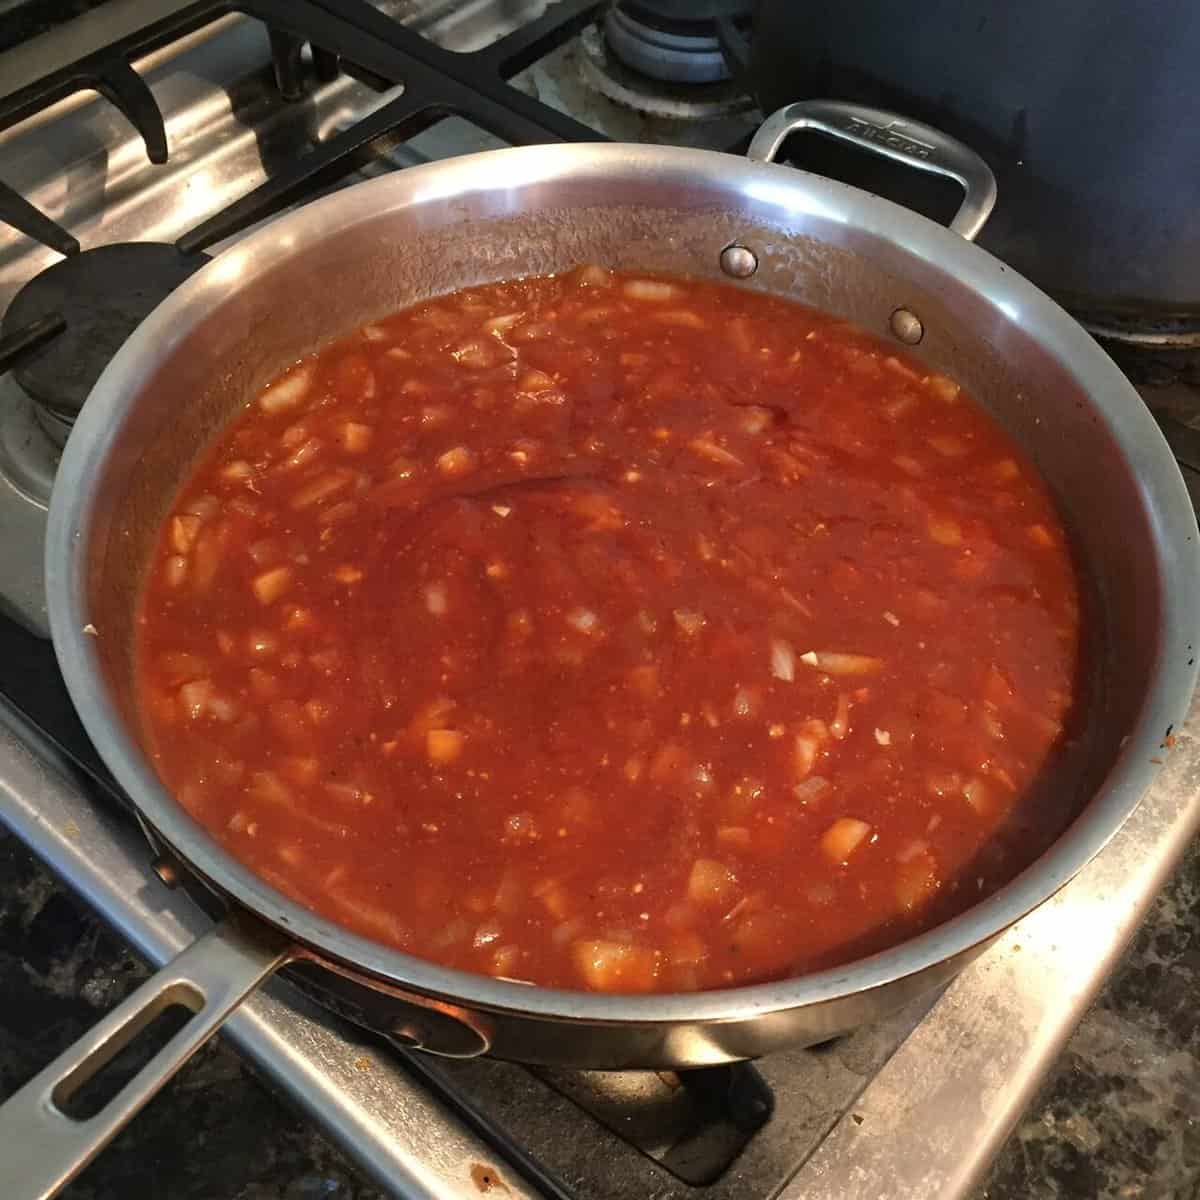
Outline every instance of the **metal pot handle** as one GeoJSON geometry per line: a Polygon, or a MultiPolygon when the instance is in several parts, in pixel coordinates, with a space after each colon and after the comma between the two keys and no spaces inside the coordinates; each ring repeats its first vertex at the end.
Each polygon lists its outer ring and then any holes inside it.
{"type": "Polygon", "coordinates": [[[997,193],[995,176],[983,158],[963,143],[926,124],[914,121],[892,112],[850,102],[830,100],[805,100],[785,106],[768,117],[757,131],[746,153],[749,159],[771,163],[789,133],[811,129],[920,170],[955,180],[964,188],[964,199],[948,228],[972,242],[984,226],[994,206],[997,193]]]}
{"type": "Polygon", "coordinates": [[[73,1045],[0,1106],[0,1195],[6,1200],[43,1200],[54,1195],[89,1163],[262,982],[291,957],[291,948],[276,932],[261,924],[226,919],[164,966],[73,1045]],[[166,1008],[180,1004],[193,1012],[185,1025],[97,1113],[79,1121],[67,1115],[60,1106],[166,1008]]]}

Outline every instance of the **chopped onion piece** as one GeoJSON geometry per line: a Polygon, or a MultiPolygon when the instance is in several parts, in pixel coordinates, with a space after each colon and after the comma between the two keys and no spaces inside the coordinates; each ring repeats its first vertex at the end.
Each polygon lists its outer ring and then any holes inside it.
{"type": "Polygon", "coordinates": [[[608,287],[612,282],[612,276],[610,271],[596,264],[587,264],[578,268],[575,274],[576,282],[582,286],[608,287]]]}
{"type": "Polygon", "coordinates": [[[584,930],[586,923],[582,918],[577,917],[562,922],[555,926],[550,935],[551,942],[557,947],[562,948],[579,936],[584,930]]]}
{"type": "Polygon", "coordinates": [[[323,444],[318,437],[309,437],[294,451],[286,461],[284,465],[289,468],[298,468],[314,460],[319,454],[323,444]]]}
{"type": "Polygon", "coordinates": [[[953,402],[957,400],[961,390],[958,384],[944,375],[932,374],[925,381],[925,385],[940,398],[947,402],[953,402]]]}
{"type": "Polygon", "coordinates": [[[179,554],[185,555],[190,552],[194,544],[202,523],[201,518],[193,514],[184,514],[170,518],[170,538],[172,546],[179,554]]]}
{"type": "Polygon", "coordinates": [[[731,871],[723,864],[713,859],[700,858],[695,861],[687,882],[687,899],[692,903],[698,905],[722,905],[730,903],[736,895],[737,889],[736,879],[731,871]]]}
{"type": "Polygon", "coordinates": [[[834,717],[829,724],[829,732],[835,738],[842,741],[850,731],[849,720],[849,696],[844,692],[839,692],[836,711],[834,717]]]}
{"type": "Polygon", "coordinates": [[[842,817],[833,822],[821,837],[820,845],[824,853],[835,862],[845,864],[850,856],[871,832],[872,826],[858,818],[842,817]]]}
{"type": "Polygon", "coordinates": [[[673,611],[673,618],[678,629],[686,636],[695,636],[700,633],[706,622],[705,615],[693,610],[677,609],[673,611]]]}
{"type": "Polygon", "coordinates": [[[937,864],[930,850],[922,850],[907,861],[899,864],[896,885],[896,898],[901,908],[906,911],[910,911],[924,903],[938,889],[937,864]]]}
{"type": "Polygon", "coordinates": [[[447,451],[438,457],[437,462],[438,469],[445,475],[455,476],[464,475],[475,469],[477,462],[476,456],[468,447],[458,446],[447,451]]]}
{"type": "Polygon", "coordinates": [[[478,338],[474,338],[463,343],[451,352],[454,359],[462,365],[476,369],[482,369],[496,365],[497,361],[494,349],[495,343],[489,344],[478,338]]]}
{"type": "Polygon", "coordinates": [[[292,574],[290,567],[282,566],[265,572],[257,576],[252,582],[252,589],[260,604],[269,605],[281,597],[289,588],[291,584],[292,574]]]}
{"type": "Polygon", "coordinates": [[[176,686],[191,680],[201,678],[207,675],[209,665],[198,655],[184,651],[167,651],[161,656],[160,666],[164,682],[169,686],[176,686]]]}
{"type": "Polygon", "coordinates": [[[165,559],[163,569],[164,579],[168,587],[176,588],[182,585],[186,580],[188,565],[187,559],[179,555],[174,555],[165,559]]]}
{"type": "Polygon", "coordinates": [[[800,734],[795,737],[793,757],[796,776],[803,781],[810,773],[820,750],[820,742],[810,734],[800,734]]]}
{"type": "Polygon", "coordinates": [[[490,318],[483,323],[483,329],[488,333],[499,336],[521,322],[525,318],[525,313],[518,311],[490,318]]]}
{"type": "Polygon", "coordinates": [[[752,840],[750,830],[742,826],[719,827],[716,832],[716,840],[722,845],[735,849],[748,849],[752,840]]]}
{"type": "Polygon", "coordinates": [[[426,609],[431,614],[437,616],[443,615],[447,612],[448,604],[446,587],[444,583],[438,582],[427,585],[424,589],[424,596],[426,609]]]}
{"type": "Polygon", "coordinates": [[[923,839],[911,839],[896,854],[896,862],[901,863],[906,863],[923,854],[929,849],[929,843],[923,839]]]}
{"type": "Polygon", "coordinates": [[[309,437],[308,427],[302,420],[287,427],[280,436],[279,441],[284,448],[291,450],[298,446],[309,437]]]}
{"type": "Polygon", "coordinates": [[[992,705],[985,702],[980,720],[984,728],[991,738],[998,741],[1006,739],[1004,728],[997,716],[992,705]]]}
{"type": "Polygon", "coordinates": [[[795,656],[793,646],[784,639],[777,638],[771,640],[770,649],[771,672],[774,677],[787,682],[793,682],[795,677],[795,656]]]}
{"type": "Polygon", "coordinates": [[[303,509],[328,498],[348,484],[355,477],[353,471],[338,469],[323,473],[295,493],[291,500],[291,506],[296,509],[303,509]]]}
{"type": "Polygon", "coordinates": [[[720,445],[710,437],[698,437],[689,442],[689,448],[695,453],[709,460],[722,465],[731,466],[743,466],[743,460],[720,445]]]}
{"type": "Polygon", "coordinates": [[[218,695],[213,695],[208,702],[208,710],[219,720],[228,724],[237,718],[239,709],[228,699],[218,695]]]}
{"type": "Polygon", "coordinates": [[[887,356],[882,361],[883,366],[904,378],[915,382],[921,379],[917,372],[894,356],[887,356]]]}
{"type": "Polygon", "coordinates": [[[876,742],[883,747],[891,746],[891,736],[889,732],[875,727],[874,735],[876,742]]]}
{"type": "Polygon", "coordinates": [[[936,435],[928,439],[931,446],[941,455],[948,458],[960,457],[967,453],[968,447],[962,439],[953,435],[936,435]]]}
{"type": "Polygon", "coordinates": [[[266,567],[278,561],[282,556],[282,549],[279,543],[273,539],[264,538],[251,543],[247,548],[247,552],[256,565],[266,567]]]}
{"type": "Polygon", "coordinates": [[[373,432],[371,426],[358,422],[349,421],[342,424],[339,429],[338,440],[341,447],[348,453],[364,453],[369,447],[373,432]]]}
{"type": "Polygon", "coordinates": [[[594,611],[584,608],[576,608],[567,613],[565,619],[570,626],[581,633],[590,634],[596,631],[599,625],[599,618],[594,611]]]}
{"type": "Polygon", "coordinates": [[[430,729],[426,735],[426,753],[430,761],[439,764],[449,763],[455,760],[461,755],[464,744],[464,736],[460,731],[448,729],[430,729]]]}
{"type": "Polygon", "coordinates": [[[267,414],[276,414],[297,407],[305,398],[312,380],[313,372],[312,364],[305,364],[294,369],[260,395],[259,406],[267,414]]]}
{"type": "Polygon", "coordinates": [[[956,546],[962,544],[962,529],[958,521],[951,517],[944,516],[942,517],[930,517],[927,524],[928,533],[931,539],[938,544],[948,546],[956,546]]]}
{"type": "Polygon", "coordinates": [[[706,329],[706,323],[698,314],[690,310],[669,310],[653,314],[652,319],[659,323],[671,326],[698,329],[706,329]]]}
{"type": "Polygon", "coordinates": [[[657,954],[649,948],[608,940],[594,940],[576,941],[571,947],[574,964],[586,985],[593,990],[608,992],[645,992],[653,989],[658,970],[657,954]]]}
{"type": "Polygon", "coordinates": [[[524,374],[518,384],[518,390],[530,393],[537,393],[553,389],[555,385],[553,379],[543,371],[536,369],[531,369],[524,374]]]}
{"type": "Polygon", "coordinates": [[[678,294],[678,289],[671,284],[662,281],[652,280],[630,280],[625,283],[622,290],[625,296],[631,299],[642,301],[664,302],[673,298],[678,294]]]}
{"type": "Polygon", "coordinates": [[[178,693],[181,705],[186,715],[194,721],[208,713],[214,694],[214,685],[210,679],[189,680],[181,686],[178,693]]]}
{"type": "Polygon", "coordinates": [[[962,795],[974,810],[981,815],[986,815],[989,810],[989,793],[986,785],[979,778],[972,778],[962,785],[962,795]]]}
{"type": "Polygon", "coordinates": [[[805,804],[817,798],[825,792],[831,785],[825,777],[818,775],[810,775],[792,788],[793,795],[798,802],[805,804]]]}
{"type": "Polygon", "coordinates": [[[503,934],[503,930],[498,921],[491,919],[484,922],[476,929],[472,943],[474,948],[480,949],[497,941],[503,934]]]}
{"type": "Polygon", "coordinates": [[[799,660],[832,676],[850,676],[877,673],[884,665],[882,659],[866,655],[827,651],[825,652],[809,652],[800,656],[799,660]]]}
{"type": "Polygon", "coordinates": [[[199,517],[202,521],[206,521],[216,514],[220,509],[221,503],[216,497],[209,494],[205,494],[184,503],[180,510],[183,513],[199,517]]]}
{"type": "Polygon", "coordinates": [[[437,949],[442,949],[464,940],[471,931],[469,923],[465,917],[458,917],[451,921],[439,931],[430,938],[430,945],[437,949]]]}
{"type": "Polygon", "coordinates": [[[774,420],[774,414],[771,409],[760,406],[749,405],[740,407],[738,422],[743,431],[750,434],[759,434],[771,426],[774,420]]]}
{"type": "Polygon", "coordinates": [[[1041,548],[1054,548],[1055,542],[1053,536],[1044,524],[1036,523],[1029,526],[1027,530],[1028,535],[1033,544],[1041,548]]]}

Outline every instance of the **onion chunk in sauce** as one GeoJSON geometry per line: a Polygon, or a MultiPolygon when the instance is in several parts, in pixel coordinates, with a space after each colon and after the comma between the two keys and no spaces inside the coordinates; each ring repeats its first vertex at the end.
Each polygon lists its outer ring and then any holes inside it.
{"type": "Polygon", "coordinates": [[[1074,814],[1037,782],[1062,759],[1080,701],[1080,597],[1068,539],[1046,489],[1021,451],[955,382],[856,328],[791,302],[722,285],[585,268],[563,275],[480,287],[385,317],[295,365],[254,398],[202,457],[169,511],[142,592],[136,669],[144,730],[162,780],[231,853],[301,903],[363,935],[463,969],[544,985],[627,993],[743,985],[835,965],[895,943],[971,904],[1034,859],[1074,814]]]}

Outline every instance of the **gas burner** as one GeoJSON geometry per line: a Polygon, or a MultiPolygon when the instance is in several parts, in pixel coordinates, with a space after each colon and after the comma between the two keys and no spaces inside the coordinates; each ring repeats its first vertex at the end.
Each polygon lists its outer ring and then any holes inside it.
{"type": "Polygon", "coordinates": [[[604,24],[605,38],[612,53],[624,66],[646,77],[664,82],[687,84],[708,84],[727,80],[730,74],[721,46],[718,30],[721,22],[744,22],[748,19],[751,5],[743,0],[708,0],[699,4],[689,0],[619,0],[607,14],[604,24]]]}
{"type": "Polygon", "coordinates": [[[61,449],[86,398],[105,366],[137,325],[174,289],[209,260],[203,253],[183,257],[172,245],[150,242],[106,245],[67,257],[40,273],[23,286],[11,302],[0,327],[5,334],[13,334],[56,313],[64,319],[65,329],[35,352],[25,356],[13,372],[15,382],[32,403],[34,415],[52,442],[61,449]]]}
{"type": "Polygon", "coordinates": [[[36,406],[10,376],[0,378],[0,476],[24,495],[44,508],[48,503],[62,443],[54,441],[41,420],[36,406]]]}
{"type": "MultiPolygon", "coordinates": [[[[612,18],[622,11],[617,8],[610,13],[603,34],[598,27],[585,28],[579,39],[581,71],[586,84],[607,99],[642,114],[659,119],[680,122],[715,122],[751,109],[755,102],[732,80],[718,76],[715,82],[679,82],[652,75],[630,65],[619,56],[611,39],[612,18]]],[[[716,46],[715,33],[711,45],[716,46]]]]}

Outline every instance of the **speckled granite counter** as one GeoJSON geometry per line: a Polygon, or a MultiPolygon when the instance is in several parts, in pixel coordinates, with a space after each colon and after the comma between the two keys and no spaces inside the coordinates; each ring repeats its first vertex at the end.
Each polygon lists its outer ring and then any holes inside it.
{"type": "MultiPolygon", "coordinates": [[[[1200,1195],[1200,848],[1194,845],[1110,984],[1075,1035],[1054,1074],[1002,1154],[976,1200],[1159,1200],[1200,1195]]],[[[65,1193],[74,1200],[372,1200],[379,1196],[316,1132],[273,1098],[227,1049],[216,1043],[194,1060],[106,1153],[65,1193]]],[[[144,977],[145,972],[116,941],[46,875],[17,841],[0,833],[0,1096],[11,1092],[144,977]]]]}

